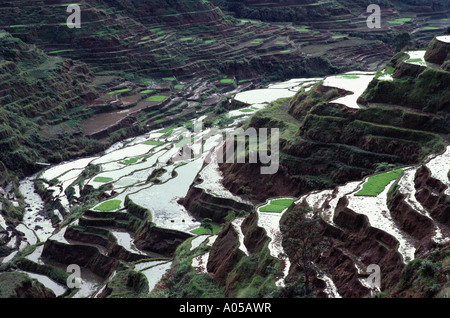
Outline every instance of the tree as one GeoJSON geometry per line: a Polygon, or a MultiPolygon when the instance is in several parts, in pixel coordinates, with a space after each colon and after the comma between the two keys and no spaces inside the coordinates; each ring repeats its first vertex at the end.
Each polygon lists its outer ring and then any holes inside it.
{"type": "Polygon", "coordinates": [[[310,284],[311,278],[318,269],[316,262],[329,245],[329,241],[320,236],[322,228],[317,212],[308,207],[297,205],[287,211],[283,216],[280,228],[283,234],[283,246],[286,253],[289,256],[291,263],[295,265],[303,275],[300,282],[298,280],[295,284],[303,286],[305,296],[311,294],[310,284]]]}
{"type": "Polygon", "coordinates": [[[205,228],[205,229],[210,231],[211,235],[213,232],[212,219],[208,218],[204,218],[201,223],[201,227],[205,228]]]}
{"type": "Polygon", "coordinates": [[[393,49],[398,52],[399,51],[400,51],[407,46],[411,44],[412,40],[410,34],[406,32],[403,32],[398,34],[393,38],[392,45],[393,49]]]}

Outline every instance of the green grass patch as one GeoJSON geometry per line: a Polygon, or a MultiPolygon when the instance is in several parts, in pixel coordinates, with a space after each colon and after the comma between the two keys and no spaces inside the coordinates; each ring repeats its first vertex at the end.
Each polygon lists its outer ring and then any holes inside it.
{"type": "Polygon", "coordinates": [[[181,90],[186,86],[182,84],[178,84],[173,87],[178,90],[181,90]]]}
{"type": "Polygon", "coordinates": [[[406,22],[409,22],[413,19],[411,18],[397,18],[396,20],[388,21],[389,24],[402,24],[406,22]]]}
{"type": "Polygon", "coordinates": [[[345,74],[343,75],[337,76],[337,78],[348,79],[357,79],[361,78],[357,75],[345,74]]]}
{"type": "Polygon", "coordinates": [[[213,233],[210,232],[210,230],[203,227],[200,227],[196,229],[189,231],[192,233],[197,235],[212,234],[216,233],[221,227],[221,226],[213,224],[212,225],[213,229],[213,233]]]}
{"type": "Polygon", "coordinates": [[[220,80],[220,83],[225,84],[230,84],[234,82],[234,81],[233,79],[229,79],[228,78],[220,80]]]}
{"type": "Polygon", "coordinates": [[[391,181],[395,180],[399,178],[403,171],[402,169],[399,169],[376,175],[369,177],[367,181],[363,185],[362,189],[355,194],[355,196],[369,196],[374,197],[379,195],[391,181]]]}
{"type": "Polygon", "coordinates": [[[139,92],[142,94],[149,94],[154,92],[154,90],[148,89],[150,90],[146,90],[139,92]]]}
{"type": "Polygon", "coordinates": [[[177,79],[174,77],[165,77],[163,78],[162,79],[162,80],[167,81],[174,81],[177,79]]]}
{"type": "Polygon", "coordinates": [[[64,49],[62,50],[58,50],[49,52],[49,54],[54,54],[66,52],[71,52],[75,50],[71,49],[64,49]]]}
{"type": "Polygon", "coordinates": [[[145,157],[146,156],[141,156],[132,158],[122,161],[118,162],[121,164],[126,165],[130,165],[134,164],[139,160],[145,157]]]}
{"type": "Polygon", "coordinates": [[[121,204],[121,200],[112,200],[104,202],[95,208],[95,210],[100,211],[110,211],[119,209],[121,204]]]}
{"type": "Polygon", "coordinates": [[[287,43],[283,41],[277,41],[273,44],[278,45],[287,45],[287,43]]]}
{"type": "Polygon", "coordinates": [[[280,53],[289,53],[292,51],[290,50],[282,50],[284,51],[280,51],[280,53]]]}
{"type": "Polygon", "coordinates": [[[285,198],[281,199],[276,199],[270,200],[270,203],[259,208],[260,213],[261,212],[273,212],[280,213],[282,212],[292,204],[296,199],[292,198],[285,198]]]}
{"type": "Polygon", "coordinates": [[[147,101],[154,102],[160,102],[164,101],[167,97],[168,96],[153,95],[155,96],[152,96],[148,98],[147,97],[147,101]]]}
{"type": "Polygon", "coordinates": [[[297,33],[298,32],[308,32],[310,31],[308,26],[302,26],[298,28],[296,28],[297,33]]]}
{"type": "Polygon", "coordinates": [[[148,140],[148,141],[143,142],[143,144],[150,145],[154,145],[158,146],[164,144],[164,142],[152,140],[148,140]]]}
{"type": "Polygon", "coordinates": [[[166,134],[170,132],[170,133],[174,131],[173,130],[177,127],[168,127],[163,129],[157,132],[160,133],[166,134]]]}
{"type": "Polygon", "coordinates": [[[118,94],[130,91],[132,90],[130,88],[126,88],[124,89],[123,89],[112,91],[106,94],[110,95],[117,94],[118,94]]]}
{"type": "Polygon", "coordinates": [[[389,75],[392,75],[394,73],[395,69],[395,68],[391,66],[387,66],[385,70],[385,73],[389,75]]]}
{"type": "Polygon", "coordinates": [[[190,37],[183,37],[185,38],[181,38],[179,41],[183,42],[192,40],[194,38],[190,37]]]}
{"type": "Polygon", "coordinates": [[[97,177],[93,180],[94,182],[107,183],[113,181],[113,178],[107,177],[97,177]]]}
{"type": "Polygon", "coordinates": [[[411,59],[408,59],[404,62],[409,63],[418,63],[422,65],[426,65],[426,63],[423,59],[419,58],[415,58],[411,59]]]}
{"type": "Polygon", "coordinates": [[[247,109],[241,109],[240,112],[245,112],[243,113],[249,112],[253,112],[254,110],[250,108],[245,108],[247,109]]]}
{"type": "Polygon", "coordinates": [[[442,28],[436,27],[427,26],[422,29],[424,30],[438,30],[442,28]]]}

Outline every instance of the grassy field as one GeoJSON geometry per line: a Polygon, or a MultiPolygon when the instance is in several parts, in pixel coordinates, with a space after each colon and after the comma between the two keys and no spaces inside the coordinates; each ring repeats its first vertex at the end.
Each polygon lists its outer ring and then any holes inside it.
{"type": "Polygon", "coordinates": [[[128,88],[124,88],[126,89],[115,90],[117,91],[112,91],[106,94],[110,95],[114,94],[118,94],[130,91],[132,90],[128,88]]]}
{"type": "Polygon", "coordinates": [[[189,231],[192,233],[197,235],[212,234],[216,233],[221,227],[221,226],[213,224],[212,223],[213,229],[213,233],[212,233],[207,229],[203,227],[200,227],[196,229],[189,231]]]}
{"type": "Polygon", "coordinates": [[[147,97],[147,101],[154,102],[160,102],[164,101],[167,97],[168,96],[153,95],[155,96],[152,96],[148,98],[147,97]]]}
{"type": "Polygon", "coordinates": [[[112,200],[104,202],[95,208],[95,210],[100,211],[109,211],[116,210],[120,208],[121,201],[119,200],[112,200]]]}
{"type": "Polygon", "coordinates": [[[362,189],[355,194],[355,196],[378,196],[385,188],[390,182],[399,178],[402,173],[403,169],[398,169],[396,170],[376,175],[369,177],[367,181],[363,185],[362,189]]]}
{"type": "Polygon", "coordinates": [[[285,198],[281,199],[272,199],[268,205],[265,205],[259,208],[260,213],[261,212],[273,212],[280,213],[282,212],[292,204],[296,199],[292,198],[285,198]]]}
{"type": "Polygon", "coordinates": [[[225,84],[230,84],[234,82],[234,81],[233,79],[229,79],[228,78],[220,80],[220,83],[225,84]]]}
{"type": "Polygon", "coordinates": [[[358,75],[344,74],[345,75],[337,76],[337,78],[348,79],[359,79],[360,77],[358,75]]]}
{"type": "Polygon", "coordinates": [[[97,177],[92,181],[96,182],[107,183],[114,180],[112,179],[114,178],[106,177],[97,177]]]}
{"type": "Polygon", "coordinates": [[[126,165],[130,165],[134,164],[139,160],[145,157],[146,156],[141,156],[132,158],[122,161],[118,162],[121,164],[126,165]]]}
{"type": "Polygon", "coordinates": [[[389,24],[404,24],[405,22],[409,22],[413,19],[411,18],[397,18],[397,19],[392,21],[388,21],[389,24]]]}
{"type": "Polygon", "coordinates": [[[144,142],[143,143],[143,144],[150,145],[154,145],[158,146],[164,144],[164,142],[151,140],[149,140],[144,142]]]}

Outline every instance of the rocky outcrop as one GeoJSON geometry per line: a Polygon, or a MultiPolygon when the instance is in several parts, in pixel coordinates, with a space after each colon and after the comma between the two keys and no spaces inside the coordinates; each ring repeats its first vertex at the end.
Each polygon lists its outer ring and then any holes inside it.
{"type": "Polygon", "coordinates": [[[75,264],[89,269],[94,273],[104,278],[109,277],[119,264],[119,260],[103,255],[98,248],[89,245],[67,244],[50,239],[45,242],[42,257],[64,264],[75,264]]]}
{"type": "Polygon", "coordinates": [[[431,216],[436,220],[445,226],[450,227],[450,201],[449,196],[445,194],[446,186],[441,181],[431,177],[429,169],[425,166],[423,166],[417,170],[415,178],[416,198],[423,206],[429,210],[431,216]]]}
{"type": "Polygon", "coordinates": [[[209,218],[215,222],[219,223],[223,223],[231,211],[243,212],[247,212],[251,211],[252,207],[251,205],[237,201],[232,199],[215,196],[209,193],[203,189],[195,186],[195,181],[182,201],[183,206],[194,215],[201,218],[209,218]]]}
{"type": "Polygon", "coordinates": [[[430,43],[428,47],[424,57],[426,61],[440,65],[450,58],[449,53],[450,55],[450,43],[448,42],[441,41],[437,38],[435,37],[430,43]]]}
{"type": "Polygon", "coordinates": [[[209,255],[207,266],[207,271],[213,274],[215,279],[219,285],[225,285],[227,280],[228,275],[233,269],[241,258],[244,256],[243,252],[239,250],[239,242],[238,235],[231,224],[232,223],[228,223],[220,232],[211,248],[209,255]]]}
{"type": "Polygon", "coordinates": [[[135,245],[140,249],[149,251],[163,255],[167,257],[171,257],[179,245],[192,236],[191,234],[174,230],[166,229],[146,224],[136,232],[135,239],[135,245]]]}
{"type": "Polygon", "coordinates": [[[424,215],[417,211],[407,203],[405,199],[407,195],[398,192],[395,186],[392,191],[388,194],[388,201],[387,201],[390,212],[392,216],[398,223],[404,231],[419,240],[429,239],[434,234],[435,228],[432,220],[424,215]]]}
{"type": "Polygon", "coordinates": [[[252,212],[245,218],[241,225],[242,232],[244,235],[244,243],[248,251],[252,254],[260,252],[264,246],[268,239],[266,231],[264,228],[258,226],[258,213],[252,212]]]}
{"type": "Polygon", "coordinates": [[[320,260],[330,272],[340,295],[343,297],[364,297],[370,295],[371,290],[362,283],[368,276],[367,269],[370,264],[377,264],[381,269],[381,290],[388,289],[397,283],[404,265],[401,257],[397,250],[398,245],[398,241],[392,236],[383,231],[371,226],[366,216],[358,214],[347,207],[348,202],[347,198],[342,197],[337,204],[333,221],[339,228],[326,222],[321,222],[324,226],[323,234],[333,239],[332,248],[322,255],[320,260]]]}

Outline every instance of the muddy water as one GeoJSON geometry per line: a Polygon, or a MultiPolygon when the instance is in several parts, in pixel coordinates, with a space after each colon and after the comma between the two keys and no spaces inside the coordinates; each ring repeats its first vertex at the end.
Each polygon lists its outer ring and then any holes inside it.
{"type": "Polygon", "coordinates": [[[44,242],[50,237],[55,230],[50,219],[44,211],[44,203],[41,197],[35,192],[34,185],[35,176],[26,178],[20,182],[19,190],[24,196],[26,207],[21,228],[16,228],[20,231],[25,233],[29,244],[36,244],[37,241],[44,242]]]}

